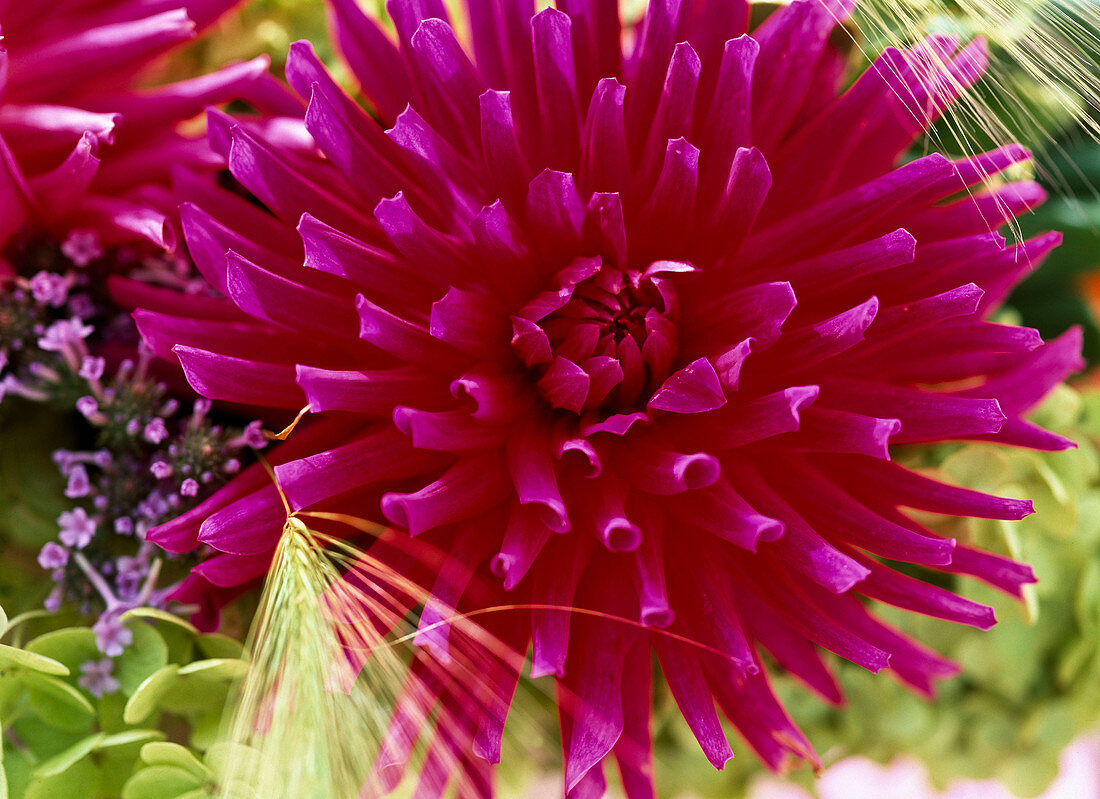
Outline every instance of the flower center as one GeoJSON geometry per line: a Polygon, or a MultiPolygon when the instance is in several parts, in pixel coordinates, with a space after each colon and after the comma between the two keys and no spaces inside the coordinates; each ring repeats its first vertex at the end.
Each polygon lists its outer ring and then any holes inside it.
{"type": "Polygon", "coordinates": [[[513,348],[536,376],[540,393],[552,406],[579,413],[591,411],[619,412],[638,409],[667,376],[677,349],[677,296],[669,278],[672,273],[693,271],[689,265],[672,262],[656,262],[643,272],[621,269],[604,263],[598,258],[577,258],[556,275],[557,288],[538,295],[513,318],[513,348]]]}

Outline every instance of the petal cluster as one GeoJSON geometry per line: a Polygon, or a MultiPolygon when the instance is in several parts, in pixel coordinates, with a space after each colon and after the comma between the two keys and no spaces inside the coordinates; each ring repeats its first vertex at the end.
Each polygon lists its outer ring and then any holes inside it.
{"type": "MultiPolygon", "coordinates": [[[[629,797],[650,797],[649,652],[655,649],[672,693],[711,762],[720,767],[732,754],[717,715],[721,711],[769,766],[816,756],[768,687],[762,652],[832,702],[842,697],[819,651],[829,651],[927,692],[956,667],[873,617],[864,598],[987,629],[993,611],[894,569],[895,561],[982,579],[1013,594],[1034,578],[1029,567],[933,534],[905,510],[1011,520],[1030,513],[1031,504],[945,485],[890,461],[892,446],[973,438],[1047,450],[1071,445],[1024,420],[1023,414],[1079,364],[1077,331],[1044,345],[1035,331],[988,321],[1007,292],[1059,242],[1055,233],[1009,245],[996,229],[1043,198],[1033,182],[983,182],[1030,156],[1014,146],[955,162],[935,153],[898,165],[909,145],[984,69],[984,44],[937,36],[910,50],[889,50],[844,91],[845,56],[830,36],[850,6],[835,0],[794,0],[748,32],[748,7],[741,2],[652,0],[641,22],[623,30],[615,1],[575,0],[538,12],[524,0],[468,0],[458,26],[439,1],[390,0],[396,43],[351,0],[332,0],[336,36],[371,113],[342,90],[304,42],[292,46],[286,77],[303,102],[300,117],[211,117],[211,143],[262,209],[232,191],[210,190],[181,209],[189,249],[203,274],[225,299],[153,303],[135,314],[147,343],[165,358],[178,358],[193,388],[211,399],[316,415],[276,452],[276,476],[293,509],[345,510],[382,522],[457,562],[428,575],[436,609],[421,616],[426,642],[447,650],[434,625],[449,611],[528,603],[498,634],[577,700],[561,706],[568,795],[602,796],[604,758],[617,756],[629,797]],[[549,606],[574,606],[595,612],[572,617],[549,606]]],[[[277,491],[257,468],[152,537],[169,550],[215,547],[179,594],[218,603],[266,572],[285,514],[277,491]]],[[[450,746],[488,762],[498,755],[502,715],[471,708],[450,746]]],[[[497,692],[506,715],[516,675],[497,692]]]]}

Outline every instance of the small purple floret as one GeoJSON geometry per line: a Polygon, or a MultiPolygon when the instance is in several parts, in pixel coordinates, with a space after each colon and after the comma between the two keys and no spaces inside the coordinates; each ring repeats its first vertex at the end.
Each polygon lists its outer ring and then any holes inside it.
{"type": "Polygon", "coordinates": [[[94,696],[98,698],[118,692],[120,685],[119,681],[113,676],[114,661],[109,657],[96,661],[88,661],[80,665],[81,675],[78,679],[78,684],[94,696]]]}
{"type": "Polygon", "coordinates": [[[96,522],[88,516],[87,512],[80,506],[71,511],[63,512],[58,519],[60,530],[59,537],[62,543],[71,548],[82,549],[92,540],[96,531],[96,522]]]}
{"type": "Polygon", "coordinates": [[[42,548],[37,559],[40,566],[44,569],[50,570],[62,568],[68,563],[69,555],[69,551],[63,547],[54,542],[47,542],[42,548]]]}

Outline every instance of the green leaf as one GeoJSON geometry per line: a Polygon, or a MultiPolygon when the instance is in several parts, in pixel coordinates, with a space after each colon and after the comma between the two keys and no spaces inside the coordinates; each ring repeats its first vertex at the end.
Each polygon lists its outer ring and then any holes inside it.
{"type": "Polygon", "coordinates": [[[1030,757],[1022,757],[1014,758],[1007,763],[1005,769],[999,776],[1009,790],[1021,796],[1034,796],[1042,792],[1058,774],[1058,761],[1056,752],[1037,754],[1030,757]]]}
{"type": "Polygon", "coordinates": [[[201,634],[197,640],[199,648],[207,658],[241,658],[244,650],[243,645],[235,639],[225,635],[216,633],[201,634]]]}
{"type": "Polygon", "coordinates": [[[98,752],[93,756],[102,774],[100,799],[118,799],[121,795],[124,786],[136,769],[142,767],[139,759],[140,745],[116,747],[98,752]]]}
{"type": "Polygon", "coordinates": [[[144,680],[132,694],[127,702],[123,715],[124,721],[129,724],[136,724],[148,718],[153,712],[165,694],[175,681],[180,668],[177,664],[167,664],[159,669],[144,680]]]}
{"type": "Polygon", "coordinates": [[[64,497],[65,482],[50,455],[54,449],[70,446],[75,428],[55,411],[40,404],[24,404],[0,426],[0,534],[34,551],[57,534],[56,519],[61,512],[71,507],[71,502],[64,497]]]}
{"type": "Polygon", "coordinates": [[[119,681],[123,695],[130,696],[151,675],[166,664],[168,652],[164,639],[148,624],[136,621],[126,625],[133,633],[132,643],[116,658],[114,675],[119,681]]]}
{"type": "Polygon", "coordinates": [[[221,774],[227,771],[230,764],[240,767],[245,772],[257,768],[261,762],[261,752],[249,746],[231,741],[223,741],[211,746],[207,751],[204,758],[205,763],[217,773],[221,774]]]}
{"type": "Polygon", "coordinates": [[[1095,654],[1093,641],[1081,639],[1074,642],[1067,646],[1058,665],[1056,673],[1056,681],[1058,686],[1063,689],[1068,688],[1095,654]]]}
{"type": "Polygon", "coordinates": [[[0,726],[8,726],[11,716],[18,711],[20,703],[24,695],[24,686],[17,673],[8,673],[0,678],[0,726]]]}
{"type": "Polygon", "coordinates": [[[73,797],[99,797],[102,780],[102,772],[89,760],[85,759],[77,762],[69,768],[57,775],[32,781],[22,799],[59,799],[73,797]]]}
{"type": "Polygon", "coordinates": [[[122,732],[131,726],[124,721],[123,714],[127,698],[117,692],[112,694],[107,694],[99,698],[95,704],[98,718],[98,725],[101,730],[108,733],[122,732]]]}
{"type": "Polygon", "coordinates": [[[122,792],[122,799],[171,799],[203,787],[203,781],[188,771],[177,767],[165,765],[155,765],[139,770],[126,783],[122,792]]]}
{"type": "MultiPolygon", "coordinates": [[[[88,725],[78,732],[71,732],[52,726],[32,712],[24,712],[12,721],[10,728],[26,747],[26,752],[34,761],[35,766],[43,759],[57,754],[80,741],[93,731],[88,725]]],[[[9,755],[13,753],[9,749],[9,755]]]]}
{"type": "Polygon", "coordinates": [[[231,770],[241,779],[247,780],[249,776],[258,771],[262,763],[262,754],[257,750],[251,747],[231,741],[221,741],[209,747],[204,758],[205,762],[220,778],[224,778],[231,770]]]}
{"type": "Polygon", "coordinates": [[[192,717],[214,715],[216,721],[224,708],[230,686],[247,668],[246,662],[235,659],[210,659],[196,662],[180,667],[177,679],[166,686],[158,701],[158,706],[168,712],[192,717]]]}
{"type": "Polygon", "coordinates": [[[94,633],[88,628],[73,627],[54,631],[41,635],[28,643],[24,649],[51,658],[67,667],[70,673],[70,682],[74,683],[81,664],[89,661],[102,659],[103,655],[96,646],[94,633]]]}
{"type": "Polygon", "coordinates": [[[130,610],[123,614],[122,618],[127,619],[134,617],[138,618],[158,621],[173,625],[182,629],[194,635],[200,635],[199,630],[186,620],[174,614],[160,609],[147,607],[139,607],[130,610]]]}
{"type": "Polygon", "coordinates": [[[244,676],[248,669],[248,662],[235,658],[220,658],[195,661],[180,668],[178,673],[182,676],[199,675],[210,679],[229,680],[238,679],[244,676]]]}
{"type": "Polygon", "coordinates": [[[205,765],[188,749],[178,744],[169,742],[147,743],[141,750],[141,760],[150,765],[168,765],[183,769],[190,772],[202,780],[211,780],[214,776],[213,772],[205,765]]]}
{"type": "Polygon", "coordinates": [[[9,632],[25,622],[38,618],[43,618],[52,615],[50,612],[43,609],[27,610],[6,621],[4,625],[0,630],[0,638],[3,638],[9,632]]]}
{"type": "Polygon", "coordinates": [[[0,644],[0,662],[23,669],[27,669],[45,674],[64,676],[70,674],[70,670],[63,664],[51,658],[18,648],[0,644]]]}
{"type": "Polygon", "coordinates": [[[1086,565],[1079,581],[1073,605],[1076,620],[1083,630],[1090,631],[1097,627],[1100,622],[1100,581],[1100,564],[1095,561],[1089,561],[1086,565]]]}
{"type": "Polygon", "coordinates": [[[162,740],[166,737],[162,730],[140,729],[109,735],[93,756],[102,773],[102,799],[117,799],[121,794],[125,784],[137,768],[141,768],[140,751],[143,745],[162,740]]]}
{"type": "Polygon", "coordinates": [[[96,715],[94,707],[85,694],[60,678],[35,672],[24,672],[21,677],[27,690],[30,706],[34,713],[52,727],[73,732],[83,731],[92,723],[96,715]]]}
{"type": "Polygon", "coordinates": [[[141,744],[148,745],[162,741],[167,736],[163,731],[152,729],[137,729],[106,735],[96,749],[103,750],[141,744]]]}
{"type": "MultiPolygon", "coordinates": [[[[0,799],[8,799],[8,784],[6,770],[4,765],[3,744],[3,736],[0,734],[0,799]]],[[[0,613],[2,613],[2,609],[0,609],[0,613]]]]}
{"type": "Polygon", "coordinates": [[[6,784],[9,796],[17,798],[24,796],[31,779],[31,773],[36,764],[27,752],[9,749],[3,756],[3,769],[6,773],[6,784]]]}
{"type": "Polygon", "coordinates": [[[183,628],[174,625],[155,623],[154,628],[161,635],[167,646],[169,663],[185,664],[190,662],[197,657],[201,657],[197,649],[196,636],[183,628]]]}
{"type": "Polygon", "coordinates": [[[39,779],[58,775],[67,770],[95,750],[106,736],[102,733],[96,733],[81,740],[62,752],[42,762],[34,769],[33,777],[39,779]]]}
{"type": "Polygon", "coordinates": [[[159,707],[170,713],[189,716],[211,712],[220,712],[226,701],[228,694],[229,682],[205,679],[198,675],[178,677],[167,689],[159,702],[159,707]]]}
{"type": "Polygon", "coordinates": [[[205,751],[223,739],[225,732],[225,703],[220,707],[206,713],[193,722],[190,745],[201,751],[205,751]]]}

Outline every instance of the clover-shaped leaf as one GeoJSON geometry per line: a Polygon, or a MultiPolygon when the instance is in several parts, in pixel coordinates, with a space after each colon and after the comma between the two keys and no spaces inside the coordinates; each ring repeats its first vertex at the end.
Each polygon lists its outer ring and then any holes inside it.
{"type": "Polygon", "coordinates": [[[129,724],[136,724],[148,718],[154,711],[166,693],[176,680],[180,669],[179,665],[170,663],[162,667],[146,678],[131,695],[126,704],[123,716],[124,721],[129,724]]]}
{"type": "Polygon", "coordinates": [[[64,665],[70,672],[69,681],[75,683],[81,664],[88,661],[101,659],[103,655],[96,646],[94,634],[90,628],[72,627],[49,632],[35,638],[26,645],[25,649],[30,652],[50,658],[64,665]]]}
{"type": "Polygon", "coordinates": [[[180,617],[167,611],[156,608],[146,607],[137,607],[128,611],[121,617],[125,620],[132,617],[163,622],[180,628],[194,635],[199,635],[199,631],[191,623],[180,617]]]}
{"type": "Polygon", "coordinates": [[[95,750],[106,736],[104,733],[95,733],[81,740],[58,754],[43,761],[36,767],[32,775],[35,778],[54,777],[67,770],[95,750]]]}
{"type": "Polygon", "coordinates": [[[164,639],[149,625],[136,620],[126,625],[133,635],[132,643],[116,658],[114,676],[119,680],[121,693],[130,697],[146,679],[167,663],[168,649],[164,639]]]}
{"type": "Polygon", "coordinates": [[[0,667],[7,666],[34,671],[49,675],[66,676],[71,672],[65,665],[49,657],[32,652],[27,650],[0,644],[0,667]]]}
{"type": "Polygon", "coordinates": [[[176,767],[190,772],[199,779],[206,780],[211,780],[215,777],[213,771],[196,757],[190,750],[178,744],[169,742],[146,743],[142,748],[140,757],[147,765],[164,765],[176,767]]]}
{"type": "Polygon", "coordinates": [[[241,658],[243,653],[243,645],[235,639],[225,635],[216,633],[207,633],[199,636],[197,640],[199,648],[207,658],[241,658]]]}
{"type": "Polygon", "coordinates": [[[122,792],[122,799],[175,799],[183,795],[203,790],[204,780],[187,770],[176,766],[158,764],[141,769],[134,774],[126,783],[122,792]]]}
{"type": "Polygon", "coordinates": [[[87,729],[94,720],[96,715],[95,708],[84,693],[58,677],[28,670],[22,674],[21,678],[26,688],[30,706],[33,712],[51,727],[71,732],[80,732],[87,729]]]}
{"type": "Polygon", "coordinates": [[[87,758],[81,758],[69,767],[53,776],[32,778],[22,799],[58,799],[72,797],[99,797],[102,778],[102,771],[87,758]]]}
{"type": "Polygon", "coordinates": [[[248,669],[248,662],[236,658],[217,658],[196,661],[180,668],[179,672],[180,676],[199,675],[208,679],[225,680],[233,680],[244,676],[248,669]]]}
{"type": "Polygon", "coordinates": [[[106,735],[97,747],[97,751],[120,749],[124,747],[138,745],[148,745],[162,741],[166,736],[164,732],[154,729],[135,729],[106,735]]]}

